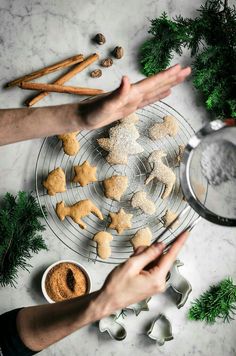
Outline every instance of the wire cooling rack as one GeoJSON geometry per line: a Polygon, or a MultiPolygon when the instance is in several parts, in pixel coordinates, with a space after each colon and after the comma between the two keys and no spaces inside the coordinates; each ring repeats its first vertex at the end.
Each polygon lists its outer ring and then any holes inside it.
{"type": "MultiPolygon", "coordinates": [[[[175,110],[162,102],[157,103],[136,111],[140,119],[137,125],[140,135],[138,142],[144,149],[143,153],[129,157],[128,165],[109,165],[106,160],[107,152],[98,146],[97,139],[101,137],[107,137],[109,127],[93,131],[83,131],[78,134],[78,139],[80,143],[80,149],[76,156],[71,157],[65,154],[60,141],[55,137],[49,137],[44,140],[39,152],[36,164],[36,193],[41,209],[45,207],[47,215],[44,214],[46,222],[54,234],[68,247],[75,252],[94,262],[98,261],[113,264],[121,263],[128,258],[133,251],[130,240],[139,229],[147,226],[151,229],[154,241],[164,229],[162,218],[168,208],[177,214],[185,208],[187,204],[184,199],[181,189],[179,177],[179,168],[176,163],[176,159],[179,149],[179,145],[185,145],[194,132],[190,124],[175,110]],[[144,184],[146,178],[152,168],[147,160],[151,152],[157,149],[163,149],[167,154],[165,163],[174,170],[177,179],[175,186],[170,196],[164,200],[160,198],[164,188],[162,184],[154,180],[147,185],[144,184]],[[83,230],[68,217],[64,221],[60,221],[55,212],[56,203],[64,200],[68,206],[84,199],[91,199],[96,206],[101,210],[104,217],[102,222],[92,213],[83,219],[88,227],[83,230]],[[162,118],[167,115],[173,115],[178,122],[179,131],[176,137],[172,138],[168,136],[155,142],[149,139],[148,130],[155,122],[162,122],[162,118]],[[115,174],[128,176],[129,185],[127,190],[120,202],[108,199],[104,195],[102,181],[115,174]],[[42,185],[42,181],[47,177],[48,173],[57,167],[61,167],[66,174],[67,192],[59,193],[54,196],[47,195],[47,191],[42,185]],[[98,181],[84,187],[71,183],[74,175],[73,169],[74,165],[82,164],[87,159],[91,165],[96,165],[98,181]],[[109,212],[116,212],[121,208],[133,215],[131,228],[125,231],[122,235],[118,235],[115,230],[109,229],[109,212]],[[155,203],[157,212],[152,216],[145,215],[141,210],[132,208],[130,201],[133,194],[139,190],[145,190],[155,203]],[[95,233],[102,230],[107,230],[114,236],[111,244],[112,254],[108,260],[102,260],[97,256],[96,243],[92,240],[95,233]]],[[[168,230],[163,238],[166,242],[170,242],[196,218],[195,212],[191,209],[181,220],[179,225],[176,229],[168,230]]]]}

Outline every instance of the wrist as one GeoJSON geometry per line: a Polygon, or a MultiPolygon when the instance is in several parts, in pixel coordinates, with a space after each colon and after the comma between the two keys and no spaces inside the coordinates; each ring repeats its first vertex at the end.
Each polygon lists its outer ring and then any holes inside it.
{"type": "Polygon", "coordinates": [[[52,119],[52,125],[54,125],[54,130],[57,129],[57,134],[62,134],[70,132],[78,131],[82,129],[80,124],[81,120],[78,108],[78,104],[74,104],[68,104],[52,107],[49,109],[54,111],[54,123],[52,119]]]}
{"type": "Polygon", "coordinates": [[[91,304],[93,304],[91,306],[95,320],[99,320],[113,313],[117,310],[118,310],[118,306],[116,306],[111,297],[106,291],[106,290],[103,288],[96,292],[95,291],[96,295],[91,304]]]}

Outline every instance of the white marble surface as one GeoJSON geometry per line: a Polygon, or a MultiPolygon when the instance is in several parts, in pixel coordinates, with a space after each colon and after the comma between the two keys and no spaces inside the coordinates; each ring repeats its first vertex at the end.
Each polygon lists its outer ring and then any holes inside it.
{"type": "MultiPolygon", "coordinates": [[[[114,89],[118,84],[122,74],[128,74],[133,82],[141,78],[136,58],[139,45],[146,37],[150,19],[165,10],[170,15],[181,14],[192,17],[195,8],[199,7],[202,1],[172,0],[165,1],[151,0],[92,0],[88,1],[74,0],[0,0],[0,60],[1,66],[0,85],[1,89],[0,108],[13,107],[20,107],[28,94],[15,88],[6,91],[2,89],[3,84],[16,77],[53,62],[81,52],[87,54],[97,51],[104,57],[112,47],[120,43],[125,49],[125,57],[110,69],[104,71],[103,77],[95,81],[84,72],[69,83],[114,89]],[[91,37],[98,32],[105,33],[108,43],[102,47],[94,46],[91,42],[91,37]]],[[[236,278],[235,230],[212,225],[203,220],[194,230],[190,239],[179,257],[186,263],[182,268],[182,273],[192,284],[193,290],[187,303],[182,309],[178,310],[169,296],[165,294],[152,299],[150,311],[139,317],[140,322],[132,315],[126,320],[129,336],[122,342],[111,341],[107,335],[98,333],[96,325],[88,326],[57,344],[42,352],[42,355],[129,355],[134,353],[138,355],[171,355],[180,356],[189,355],[220,356],[236,355],[236,343],[235,339],[236,321],[229,324],[218,323],[213,326],[207,326],[201,323],[187,321],[186,314],[191,301],[210,285],[229,275],[236,278]],[[166,314],[172,322],[174,339],[160,348],[144,336],[144,325],[160,311],[166,314]]],[[[31,260],[33,267],[30,272],[20,272],[17,288],[2,288],[0,292],[1,299],[0,312],[21,306],[36,304],[44,302],[40,290],[40,275],[47,265],[61,258],[70,258],[77,259],[86,265],[92,276],[94,289],[100,286],[111,267],[90,264],[71,251],[53,236],[49,230],[44,236],[49,248],[49,252],[42,252],[31,260]]],[[[7,191],[15,193],[19,190],[34,190],[34,176],[35,162],[42,139],[15,144],[0,148],[0,197],[7,191]]],[[[166,101],[186,117],[195,128],[199,128],[207,117],[206,113],[190,81],[174,89],[172,94],[166,101]]],[[[40,105],[58,104],[77,100],[69,95],[55,94],[47,97],[40,105]]],[[[190,63],[189,59],[184,57],[180,63],[190,63]]]]}

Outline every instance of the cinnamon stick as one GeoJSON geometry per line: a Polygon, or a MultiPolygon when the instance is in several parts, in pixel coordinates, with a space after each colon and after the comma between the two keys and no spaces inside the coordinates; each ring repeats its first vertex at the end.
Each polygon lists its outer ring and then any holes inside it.
{"type": "MultiPolygon", "coordinates": [[[[99,55],[95,53],[91,55],[82,62],[77,65],[68,72],[52,83],[53,84],[62,85],[84,69],[90,65],[94,62],[99,58],[99,55]]],[[[28,106],[32,106],[49,94],[47,91],[42,91],[42,92],[32,99],[25,104],[28,106]]]]}
{"type": "Polygon", "coordinates": [[[60,85],[56,84],[39,83],[25,82],[21,82],[18,86],[23,89],[33,90],[37,90],[50,92],[54,92],[67,93],[79,95],[96,95],[104,93],[104,91],[100,89],[88,88],[83,87],[65,86],[60,85]]]}
{"type": "Polygon", "coordinates": [[[84,59],[83,54],[79,54],[74,56],[46,67],[14,80],[8,83],[7,82],[7,87],[10,87],[15,86],[22,82],[30,81],[37,78],[41,77],[47,74],[52,73],[60,69],[66,68],[74,64],[81,63],[84,59]]]}

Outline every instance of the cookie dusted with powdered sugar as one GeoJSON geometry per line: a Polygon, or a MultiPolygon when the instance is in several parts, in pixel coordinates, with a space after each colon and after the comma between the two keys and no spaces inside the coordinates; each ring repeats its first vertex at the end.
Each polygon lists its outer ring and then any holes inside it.
{"type": "Polygon", "coordinates": [[[137,231],[134,236],[130,241],[134,249],[134,250],[141,246],[150,246],[151,244],[152,237],[152,233],[150,229],[147,227],[145,228],[143,228],[137,231]]]}
{"type": "Polygon", "coordinates": [[[135,125],[136,122],[137,124],[138,118],[136,114],[131,114],[131,115],[119,121],[121,122],[109,130],[109,138],[101,138],[97,140],[100,147],[109,152],[106,158],[107,162],[112,165],[119,164],[125,165],[128,163],[128,159],[129,155],[134,155],[143,152],[143,148],[135,141],[139,138],[139,133],[135,125]]]}
{"type": "MultiPolygon", "coordinates": [[[[162,218],[163,222],[165,227],[168,227],[176,218],[177,216],[178,215],[170,210],[166,210],[165,214],[162,218]]],[[[179,222],[177,219],[176,222],[169,228],[173,229],[177,228],[179,224],[179,222]]]]}
{"type": "Polygon", "coordinates": [[[133,194],[135,195],[132,196],[131,203],[132,207],[136,208],[140,208],[143,212],[149,215],[151,215],[155,213],[156,209],[156,207],[154,203],[151,199],[147,197],[147,193],[143,191],[139,191],[133,194]]]}
{"type": "Polygon", "coordinates": [[[167,166],[162,162],[162,158],[166,156],[165,152],[161,150],[156,150],[151,153],[151,154],[148,159],[149,163],[153,164],[153,168],[150,174],[146,180],[145,184],[147,184],[151,181],[156,178],[159,181],[165,185],[164,191],[161,198],[163,199],[167,198],[170,194],[174,186],[176,179],[176,177],[172,169],[167,166]]]}
{"type": "Polygon", "coordinates": [[[153,140],[157,140],[164,137],[168,135],[172,137],[176,136],[177,133],[179,128],[178,125],[177,121],[174,117],[170,116],[165,116],[163,119],[163,123],[157,123],[152,126],[149,130],[149,137],[153,140]]]}

